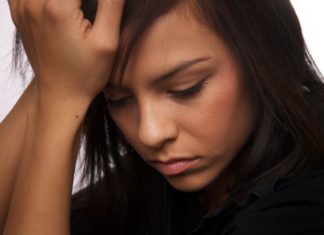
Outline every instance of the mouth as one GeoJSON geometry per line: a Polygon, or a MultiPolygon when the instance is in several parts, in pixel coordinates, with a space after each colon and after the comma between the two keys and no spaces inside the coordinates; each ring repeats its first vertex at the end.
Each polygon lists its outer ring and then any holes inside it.
{"type": "Polygon", "coordinates": [[[195,165],[199,158],[197,157],[193,157],[195,158],[181,158],[171,159],[167,161],[153,161],[152,160],[151,165],[162,174],[166,176],[173,176],[178,175],[183,173],[194,165],[195,165]]]}

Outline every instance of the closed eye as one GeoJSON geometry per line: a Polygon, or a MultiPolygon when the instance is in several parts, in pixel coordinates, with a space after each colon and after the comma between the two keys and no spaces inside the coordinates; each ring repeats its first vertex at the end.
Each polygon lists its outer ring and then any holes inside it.
{"type": "MultiPolygon", "coordinates": [[[[200,81],[194,85],[186,89],[180,90],[168,90],[167,93],[171,96],[178,99],[187,99],[192,97],[200,92],[204,87],[204,86],[207,82],[208,76],[200,81]]],[[[111,108],[119,108],[127,104],[128,104],[133,97],[131,96],[127,96],[116,99],[112,99],[106,96],[106,102],[108,107],[111,108]]]]}
{"type": "Polygon", "coordinates": [[[113,99],[106,97],[106,102],[108,107],[111,108],[117,108],[126,104],[127,104],[132,97],[131,96],[127,96],[125,97],[120,98],[116,99],[113,99]]]}
{"type": "Polygon", "coordinates": [[[191,87],[187,88],[188,89],[178,90],[169,90],[168,93],[169,94],[175,98],[181,98],[186,99],[184,98],[189,98],[197,94],[202,90],[204,86],[207,82],[206,81],[208,77],[203,79],[191,87]]]}

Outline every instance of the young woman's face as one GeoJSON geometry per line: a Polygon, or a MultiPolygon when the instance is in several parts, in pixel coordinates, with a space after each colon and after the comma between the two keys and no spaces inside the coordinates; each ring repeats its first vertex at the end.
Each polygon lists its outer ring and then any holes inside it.
{"type": "Polygon", "coordinates": [[[110,81],[107,90],[109,109],[112,117],[128,141],[148,165],[152,167],[162,174],[174,188],[184,191],[197,191],[205,188],[219,179],[247,141],[254,127],[254,114],[250,95],[244,80],[241,76],[239,67],[231,52],[220,37],[213,31],[198,22],[195,17],[182,14],[177,10],[157,20],[138,42],[129,61],[122,84],[118,87],[118,79],[114,78],[110,81]]]}

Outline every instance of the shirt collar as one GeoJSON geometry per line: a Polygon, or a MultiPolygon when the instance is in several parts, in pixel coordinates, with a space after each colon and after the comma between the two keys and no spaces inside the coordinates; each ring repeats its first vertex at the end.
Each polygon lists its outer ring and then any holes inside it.
{"type": "Polygon", "coordinates": [[[200,227],[204,224],[205,220],[207,220],[223,215],[225,216],[231,214],[238,209],[242,208],[247,206],[254,201],[264,196],[269,193],[274,192],[275,187],[279,179],[280,178],[275,178],[265,183],[260,185],[256,187],[248,193],[245,197],[235,200],[231,203],[215,209],[213,211],[209,212],[198,203],[197,197],[192,196],[184,195],[183,200],[182,207],[182,212],[184,215],[183,219],[186,221],[185,224],[186,230],[192,233],[200,229],[200,227]]]}
{"type": "Polygon", "coordinates": [[[187,206],[184,206],[188,209],[186,211],[187,225],[188,231],[194,232],[200,229],[200,227],[204,224],[205,220],[207,220],[218,217],[227,216],[232,214],[236,211],[243,208],[249,206],[252,202],[261,198],[270,193],[274,192],[284,185],[288,181],[293,177],[296,181],[297,180],[324,175],[324,170],[320,170],[322,171],[308,173],[297,176],[284,176],[274,177],[270,179],[263,183],[261,183],[250,191],[243,197],[239,199],[233,200],[232,203],[229,203],[208,213],[202,206],[198,204],[197,198],[192,198],[184,201],[187,206]]]}

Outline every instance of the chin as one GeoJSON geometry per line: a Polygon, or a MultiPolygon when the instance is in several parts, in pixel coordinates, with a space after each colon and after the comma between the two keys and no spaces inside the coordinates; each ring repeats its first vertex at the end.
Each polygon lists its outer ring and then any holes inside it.
{"type": "Polygon", "coordinates": [[[214,179],[208,179],[194,175],[190,176],[186,175],[187,176],[175,176],[169,177],[171,176],[165,177],[171,186],[177,190],[184,192],[195,192],[200,191],[207,187],[213,180],[214,179]]]}

